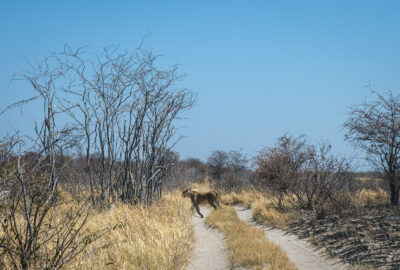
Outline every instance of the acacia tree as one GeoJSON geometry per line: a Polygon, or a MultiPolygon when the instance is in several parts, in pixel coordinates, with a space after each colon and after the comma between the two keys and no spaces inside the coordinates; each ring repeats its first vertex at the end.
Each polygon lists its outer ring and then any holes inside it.
{"type": "Polygon", "coordinates": [[[343,126],[346,131],[345,138],[366,153],[366,159],[379,171],[383,173],[384,177],[390,188],[390,201],[391,205],[398,205],[399,201],[400,179],[399,169],[400,167],[400,95],[395,95],[390,91],[384,94],[379,94],[375,91],[371,90],[375,96],[376,100],[357,105],[351,106],[348,113],[348,117],[343,126]]]}

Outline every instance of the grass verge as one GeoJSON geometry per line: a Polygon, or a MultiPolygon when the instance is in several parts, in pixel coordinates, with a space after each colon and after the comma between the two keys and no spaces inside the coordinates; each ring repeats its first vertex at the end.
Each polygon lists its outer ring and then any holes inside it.
{"type": "Polygon", "coordinates": [[[292,270],[297,269],[284,252],[275,244],[266,239],[262,230],[255,228],[249,224],[239,220],[234,209],[235,208],[230,207],[224,207],[223,210],[211,212],[206,219],[208,225],[221,231],[225,236],[229,253],[229,259],[232,269],[236,267],[241,267],[253,269],[284,270],[292,270]]]}
{"type": "MultiPolygon", "coordinates": [[[[249,190],[243,190],[238,193],[232,192],[223,196],[222,199],[230,205],[239,204],[252,209],[252,215],[257,222],[264,225],[286,230],[288,222],[296,219],[296,217],[299,213],[298,209],[294,208],[284,200],[281,206],[283,207],[278,207],[278,199],[272,196],[253,189],[249,190]]],[[[389,196],[387,192],[379,188],[378,190],[363,189],[352,194],[350,205],[353,210],[364,208],[377,207],[387,205],[389,204],[389,196]]]]}

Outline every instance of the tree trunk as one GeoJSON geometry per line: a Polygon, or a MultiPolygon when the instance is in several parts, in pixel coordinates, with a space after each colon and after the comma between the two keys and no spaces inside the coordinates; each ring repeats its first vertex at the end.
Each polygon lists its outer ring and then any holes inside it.
{"type": "Polygon", "coordinates": [[[390,185],[391,196],[390,197],[390,204],[393,206],[397,206],[399,201],[399,189],[396,184],[392,183],[390,185]]]}
{"type": "Polygon", "coordinates": [[[20,257],[21,269],[24,270],[29,270],[30,268],[26,258],[24,257],[26,256],[22,256],[20,257]]]}

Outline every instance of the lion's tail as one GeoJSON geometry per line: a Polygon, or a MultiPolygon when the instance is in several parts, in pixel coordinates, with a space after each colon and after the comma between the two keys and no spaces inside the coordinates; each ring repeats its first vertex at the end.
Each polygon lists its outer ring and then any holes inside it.
{"type": "Polygon", "coordinates": [[[219,199],[224,205],[229,205],[225,203],[222,199],[219,193],[217,191],[217,194],[216,192],[217,196],[219,199]]]}

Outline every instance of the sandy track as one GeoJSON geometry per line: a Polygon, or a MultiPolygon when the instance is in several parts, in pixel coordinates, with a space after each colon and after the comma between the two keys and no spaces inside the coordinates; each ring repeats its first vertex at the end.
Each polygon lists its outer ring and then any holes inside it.
{"type": "Polygon", "coordinates": [[[244,221],[251,223],[255,226],[264,229],[264,233],[267,238],[280,246],[286,253],[290,259],[297,266],[299,270],[336,270],[349,269],[349,266],[334,260],[329,260],[323,257],[320,251],[315,251],[307,241],[302,239],[298,239],[295,235],[287,233],[278,229],[259,225],[252,221],[253,220],[250,209],[243,209],[243,207],[235,207],[239,218],[244,221]]]}
{"type": "MultiPolygon", "coordinates": [[[[205,223],[205,218],[200,218],[197,212],[193,217],[193,221],[195,233],[196,243],[193,256],[191,262],[185,270],[222,270],[229,269],[228,263],[228,259],[223,234],[214,229],[208,227],[205,223]]],[[[205,217],[212,211],[211,208],[203,206],[200,210],[205,217]]]]}

